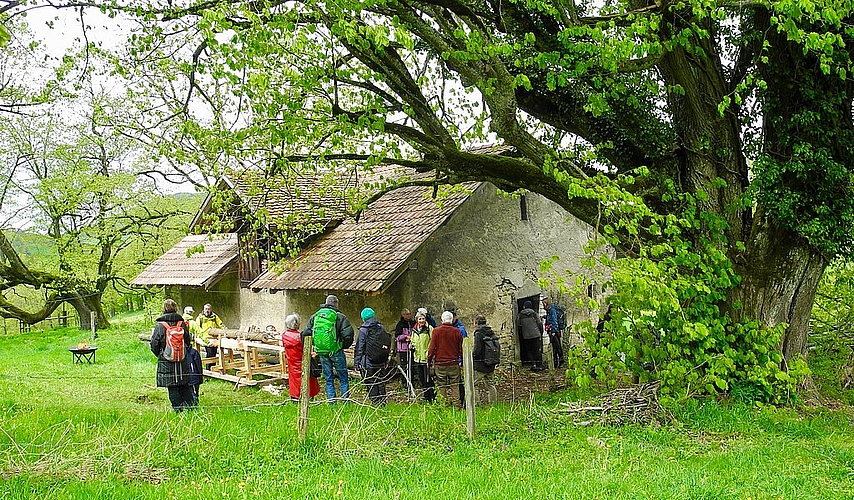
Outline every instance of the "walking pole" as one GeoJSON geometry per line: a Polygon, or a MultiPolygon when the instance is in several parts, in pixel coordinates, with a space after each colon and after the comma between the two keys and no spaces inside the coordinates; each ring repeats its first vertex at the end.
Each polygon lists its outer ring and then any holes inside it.
{"type": "Polygon", "coordinates": [[[412,392],[414,395],[414,387],[410,378],[405,371],[401,368],[399,364],[398,364],[396,368],[401,374],[404,378],[407,384],[408,390],[412,392]]]}
{"type": "Polygon", "coordinates": [[[409,375],[409,397],[415,399],[415,384],[412,383],[412,359],[415,355],[415,351],[409,350],[409,358],[406,364],[406,371],[409,375]]]}

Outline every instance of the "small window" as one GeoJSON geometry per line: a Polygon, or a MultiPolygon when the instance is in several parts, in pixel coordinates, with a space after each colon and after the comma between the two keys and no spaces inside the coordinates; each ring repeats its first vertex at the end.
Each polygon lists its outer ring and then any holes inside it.
{"type": "Polygon", "coordinates": [[[522,194],[519,198],[520,202],[520,206],[521,220],[525,221],[529,220],[528,215],[526,195],[522,194]]]}

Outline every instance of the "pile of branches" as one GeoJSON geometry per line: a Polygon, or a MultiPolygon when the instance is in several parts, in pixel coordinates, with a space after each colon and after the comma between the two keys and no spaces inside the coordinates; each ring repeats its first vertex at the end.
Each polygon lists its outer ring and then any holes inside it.
{"type": "Polygon", "coordinates": [[[554,411],[571,415],[573,419],[573,423],[580,426],[595,424],[606,425],[647,424],[659,424],[674,419],[660,404],[658,398],[659,381],[616,389],[610,392],[582,402],[561,402],[563,407],[554,411]]]}

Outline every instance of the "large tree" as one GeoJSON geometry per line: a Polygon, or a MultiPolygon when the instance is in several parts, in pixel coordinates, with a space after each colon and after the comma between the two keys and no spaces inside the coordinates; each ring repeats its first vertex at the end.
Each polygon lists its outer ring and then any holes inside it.
{"type": "Polygon", "coordinates": [[[221,165],[253,161],[273,175],[300,169],[297,164],[349,160],[372,164],[393,162],[437,172],[436,183],[487,180],[508,191],[525,189],[544,195],[602,231],[628,255],[656,256],[643,250],[675,234],[697,253],[716,247],[734,275],[710,306],[731,325],[756,322],[764,328],[786,327],[778,346],[782,365],[806,351],[807,323],[817,284],[831,257],[852,252],[852,127],[854,8],[848,1],[621,0],[580,4],[572,0],[445,1],[361,0],[304,1],[209,0],[184,2],[139,2],[133,7],[144,13],[122,74],[155,90],[160,106],[150,106],[138,132],[149,137],[159,129],[163,151],[180,161],[221,165]],[[516,157],[466,152],[473,145],[495,139],[516,150],[516,157]],[[633,223],[619,220],[629,211],[640,217],[633,223]]]}
{"type": "Polygon", "coordinates": [[[69,303],[78,312],[81,328],[89,328],[92,312],[98,328],[109,327],[109,322],[103,307],[104,294],[111,289],[129,293],[127,282],[142,265],[128,266],[128,261],[142,257],[147,263],[180,236],[173,228],[186,231],[186,208],[172,199],[158,196],[156,185],[140,174],[149,169],[150,161],[136,142],[122,136],[115,125],[116,103],[107,96],[92,91],[92,86],[78,87],[79,93],[18,116],[8,117],[0,125],[6,143],[0,147],[0,171],[5,181],[0,206],[5,218],[0,224],[0,317],[17,319],[28,324],[34,324],[49,316],[63,303],[69,303]],[[13,235],[22,234],[15,228],[42,235],[46,243],[39,254],[24,251],[29,247],[14,242],[13,235]],[[159,237],[169,234],[173,239],[158,243],[159,237]],[[140,240],[145,240],[148,246],[140,247],[140,240]]]}

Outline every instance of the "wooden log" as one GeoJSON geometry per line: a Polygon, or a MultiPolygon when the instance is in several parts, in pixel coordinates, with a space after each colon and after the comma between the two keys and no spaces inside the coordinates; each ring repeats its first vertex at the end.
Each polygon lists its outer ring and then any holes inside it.
{"type": "Polygon", "coordinates": [[[260,331],[248,331],[250,332],[234,329],[222,329],[212,328],[208,330],[208,334],[212,337],[220,339],[224,338],[235,339],[244,339],[254,341],[264,341],[276,343],[277,339],[277,334],[271,334],[260,331]]]}

